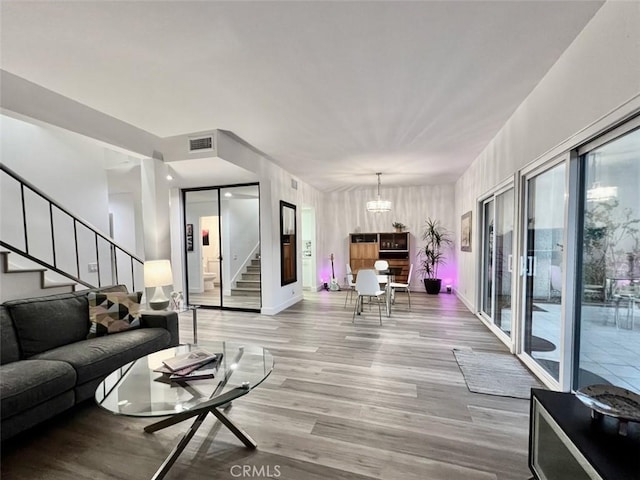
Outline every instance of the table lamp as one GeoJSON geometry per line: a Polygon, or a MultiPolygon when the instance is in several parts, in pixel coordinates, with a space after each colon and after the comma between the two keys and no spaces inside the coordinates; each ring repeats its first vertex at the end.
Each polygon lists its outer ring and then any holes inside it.
{"type": "Polygon", "coordinates": [[[144,262],[144,282],[146,287],[155,287],[155,292],[152,298],[148,302],[151,309],[156,310],[163,310],[167,308],[169,304],[169,300],[165,295],[162,287],[173,283],[171,267],[169,260],[153,260],[144,262]]]}

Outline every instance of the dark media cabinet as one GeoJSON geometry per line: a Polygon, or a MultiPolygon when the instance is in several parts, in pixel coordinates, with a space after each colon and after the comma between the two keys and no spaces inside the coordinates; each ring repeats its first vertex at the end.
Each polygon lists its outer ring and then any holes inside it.
{"type": "Polygon", "coordinates": [[[618,421],[610,417],[591,419],[591,410],[572,394],[538,389],[532,389],[529,441],[529,467],[537,480],[640,480],[640,424],[629,422],[627,436],[618,435],[618,421]]]}

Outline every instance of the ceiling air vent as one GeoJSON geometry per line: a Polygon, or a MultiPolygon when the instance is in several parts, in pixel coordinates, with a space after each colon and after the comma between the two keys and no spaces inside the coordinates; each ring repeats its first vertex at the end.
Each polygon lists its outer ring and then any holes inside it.
{"type": "Polygon", "coordinates": [[[197,152],[207,150],[213,150],[213,136],[209,135],[204,137],[190,138],[189,141],[189,152],[197,152]]]}

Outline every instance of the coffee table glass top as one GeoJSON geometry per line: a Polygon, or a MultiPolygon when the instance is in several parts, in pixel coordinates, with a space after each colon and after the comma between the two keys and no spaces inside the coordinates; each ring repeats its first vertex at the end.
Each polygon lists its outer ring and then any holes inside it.
{"type": "Polygon", "coordinates": [[[97,404],[115,414],[144,417],[150,417],[171,415],[195,409],[224,394],[230,394],[224,398],[226,402],[243,395],[263,382],[270,375],[274,364],[273,357],[267,349],[256,345],[231,342],[207,342],[199,345],[182,345],[150,354],[126,365],[110,374],[97,388],[95,396],[97,404]],[[163,365],[162,361],[176,355],[188,352],[197,348],[204,349],[212,353],[223,353],[223,359],[214,378],[188,381],[178,383],[162,381],[164,375],[153,370],[163,365]]]}

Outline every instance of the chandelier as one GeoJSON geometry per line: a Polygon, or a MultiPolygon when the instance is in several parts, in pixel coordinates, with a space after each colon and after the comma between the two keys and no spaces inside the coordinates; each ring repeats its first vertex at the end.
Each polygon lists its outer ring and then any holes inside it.
{"type": "Polygon", "coordinates": [[[381,200],[380,195],[380,179],[381,173],[376,173],[377,177],[377,200],[372,200],[367,202],[366,207],[369,212],[378,213],[387,212],[391,210],[391,202],[387,200],[381,200]]]}

